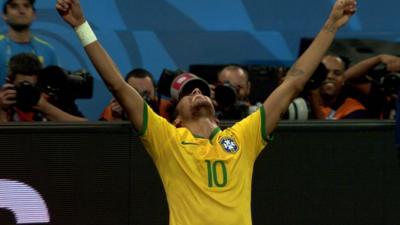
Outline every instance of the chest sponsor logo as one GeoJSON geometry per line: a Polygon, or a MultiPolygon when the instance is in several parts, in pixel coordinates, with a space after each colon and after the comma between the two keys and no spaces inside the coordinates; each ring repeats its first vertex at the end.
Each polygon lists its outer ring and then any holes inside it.
{"type": "Polygon", "coordinates": [[[239,149],[239,148],[235,140],[236,139],[234,139],[230,137],[223,137],[219,142],[221,146],[226,152],[231,153],[236,153],[239,149]]]}

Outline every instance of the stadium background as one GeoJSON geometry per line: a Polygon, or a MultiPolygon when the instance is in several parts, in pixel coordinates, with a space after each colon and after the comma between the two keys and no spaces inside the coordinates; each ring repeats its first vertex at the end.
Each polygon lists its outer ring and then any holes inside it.
{"type": "MultiPolygon", "coordinates": [[[[170,0],[137,0],[133,1],[123,0],[81,0],[84,10],[98,37],[119,66],[123,75],[135,67],[142,67],[151,71],[157,79],[163,68],[177,68],[188,69],[189,64],[220,64],[224,63],[290,65],[298,56],[299,42],[302,37],[313,37],[325,21],[334,0],[317,1],[313,0],[294,1],[290,0],[273,1],[255,0],[212,0],[192,1],[170,0]]],[[[38,0],[36,4],[38,18],[33,27],[34,32],[54,45],[59,56],[61,66],[71,70],[86,68],[95,76],[95,87],[93,100],[79,100],[80,108],[89,119],[96,120],[110,97],[104,86],[85,55],[74,33],[61,19],[55,11],[54,6],[55,1],[38,0]]],[[[359,10],[348,25],[338,33],[338,38],[355,38],[383,40],[396,42],[400,40],[398,18],[400,2],[393,0],[383,0],[379,1],[358,1],[359,10]]],[[[0,27],[5,29],[5,24],[1,22],[0,27]]]]}

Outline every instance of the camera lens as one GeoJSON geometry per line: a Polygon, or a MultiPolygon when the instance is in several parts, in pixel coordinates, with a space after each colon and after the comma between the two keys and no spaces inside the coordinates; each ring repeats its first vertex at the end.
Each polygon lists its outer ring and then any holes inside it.
{"type": "Polygon", "coordinates": [[[230,83],[224,83],[224,84],[216,86],[215,91],[215,99],[218,104],[221,108],[228,108],[232,106],[236,103],[237,99],[236,90],[230,83]]]}
{"type": "Polygon", "coordinates": [[[40,98],[41,93],[38,87],[27,81],[23,81],[16,86],[17,96],[16,98],[17,102],[16,104],[19,109],[23,111],[31,111],[32,107],[33,106],[37,104],[40,98]]]}

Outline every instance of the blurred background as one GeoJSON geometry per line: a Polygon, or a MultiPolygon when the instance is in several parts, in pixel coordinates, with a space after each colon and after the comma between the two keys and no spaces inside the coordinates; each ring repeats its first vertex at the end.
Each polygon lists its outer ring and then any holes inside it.
{"type": "MultiPolygon", "coordinates": [[[[81,0],[87,18],[102,43],[118,65],[123,75],[133,68],[142,67],[150,71],[158,79],[163,68],[188,70],[190,64],[225,64],[229,63],[248,64],[279,65],[289,66],[298,57],[301,38],[313,37],[323,24],[334,1],[334,0],[317,1],[313,0],[294,1],[286,0],[274,1],[252,0],[212,0],[192,1],[170,0],[137,0],[133,1],[123,0],[81,0]]],[[[353,59],[376,55],[376,53],[389,53],[397,55],[399,48],[397,43],[400,39],[400,24],[396,22],[398,18],[400,2],[393,0],[382,0],[380,1],[359,1],[357,13],[346,27],[339,32],[336,45],[353,59]]],[[[86,56],[74,32],[63,22],[54,9],[55,1],[39,0],[36,2],[37,12],[37,20],[33,24],[33,32],[51,43],[56,49],[61,66],[70,70],[87,69],[95,78],[93,98],[88,100],[78,100],[79,107],[90,120],[97,120],[101,111],[107,104],[111,97],[86,56]]],[[[1,20],[0,25],[3,31],[7,28],[1,20]]]]}

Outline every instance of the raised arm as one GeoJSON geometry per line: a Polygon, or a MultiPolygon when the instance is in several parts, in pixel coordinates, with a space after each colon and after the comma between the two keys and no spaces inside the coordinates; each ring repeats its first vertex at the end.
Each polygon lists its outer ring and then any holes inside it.
{"type": "Polygon", "coordinates": [[[280,119],[282,114],[286,112],[290,103],[302,90],[322,59],[333,40],[338,29],[348,22],[350,18],[356,11],[356,0],[337,0],[331,11],[330,15],[325,24],[310,46],[297,61],[296,61],[287,74],[284,81],[266,100],[263,104],[266,114],[266,120],[265,120],[267,132],[270,133],[275,129],[280,119]]]}
{"type": "Polygon", "coordinates": [[[390,55],[382,54],[364,60],[358,63],[346,70],[345,75],[346,80],[352,81],[350,80],[355,79],[364,76],[368,73],[368,71],[380,64],[385,64],[387,68],[387,70],[391,72],[395,72],[400,71],[400,57],[390,55]]]}
{"type": "Polygon", "coordinates": [[[99,42],[94,35],[84,16],[79,0],[57,0],[56,9],[63,18],[70,26],[74,28],[81,40],[87,54],[108,88],[126,111],[130,120],[138,131],[142,128],[143,118],[143,111],[144,101],[137,91],[125,82],[118,68],[99,42]]]}
{"type": "Polygon", "coordinates": [[[43,97],[42,96],[36,106],[32,107],[37,110],[38,110],[45,115],[45,117],[51,121],[66,122],[83,122],[87,121],[87,119],[70,114],[53,105],[49,102],[43,97]]]}

